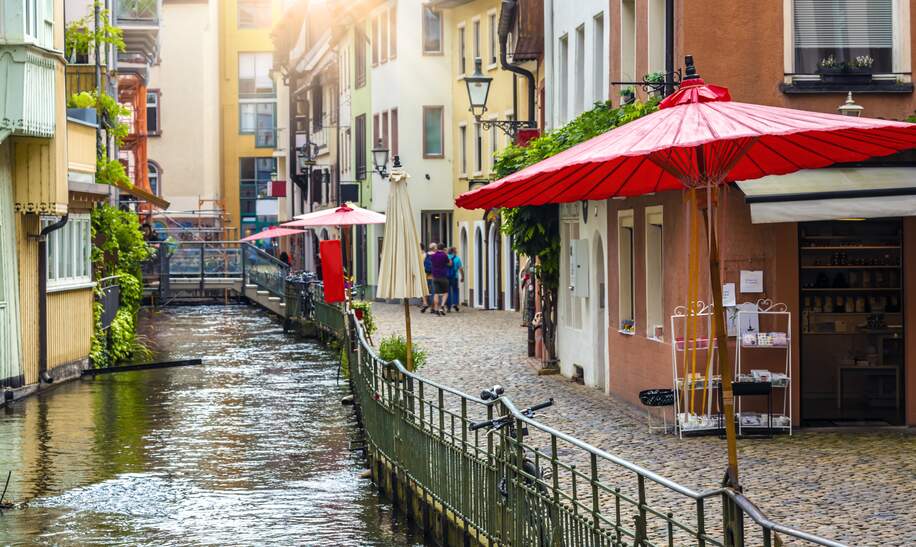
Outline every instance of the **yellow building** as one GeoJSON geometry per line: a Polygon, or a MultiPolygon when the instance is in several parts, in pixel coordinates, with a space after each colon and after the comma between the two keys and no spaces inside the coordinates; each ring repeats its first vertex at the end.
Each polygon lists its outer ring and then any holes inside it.
{"type": "Polygon", "coordinates": [[[93,284],[91,266],[91,233],[89,215],[92,205],[106,194],[95,185],[95,123],[68,119],[66,104],[65,63],[57,52],[64,49],[63,3],[35,3],[37,11],[23,24],[21,10],[3,14],[5,27],[0,26],[0,72],[7,77],[0,81],[0,95],[5,96],[0,114],[0,228],[0,387],[18,388],[79,375],[80,370],[87,367],[93,326],[93,284]]]}
{"type": "MultiPolygon", "coordinates": [[[[516,95],[521,115],[527,116],[528,92],[524,81],[502,67],[499,32],[500,4],[499,0],[480,0],[462,1],[449,0],[438,3],[450,9],[449,21],[453,26],[452,71],[454,75],[452,128],[453,132],[453,194],[457,196],[471,189],[489,182],[494,178],[494,156],[513,141],[501,127],[477,122],[471,111],[464,77],[475,73],[475,59],[480,59],[481,73],[492,78],[486,110],[480,121],[513,120],[519,115],[514,104],[516,95]]],[[[453,215],[455,244],[464,264],[465,280],[460,289],[461,301],[469,306],[488,309],[520,309],[517,292],[519,260],[511,248],[511,242],[501,233],[498,211],[467,210],[456,208],[453,215]]],[[[509,53],[512,48],[512,36],[506,38],[509,53]]]]}
{"type": "Polygon", "coordinates": [[[221,195],[229,220],[230,233],[242,237],[279,222],[280,202],[273,194],[271,178],[274,173],[285,173],[285,168],[277,151],[278,87],[274,76],[273,48],[271,29],[280,16],[282,4],[279,0],[223,0],[219,2],[220,118],[221,195]]]}

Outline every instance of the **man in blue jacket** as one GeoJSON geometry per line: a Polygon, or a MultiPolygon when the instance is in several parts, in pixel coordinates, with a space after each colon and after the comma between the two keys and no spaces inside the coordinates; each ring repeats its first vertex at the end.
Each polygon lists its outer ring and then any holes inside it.
{"type": "Polygon", "coordinates": [[[464,276],[463,263],[461,259],[457,254],[457,250],[454,246],[448,249],[448,256],[451,262],[451,267],[449,273],[449,283],[448,296],[446,306],[447,311],[453,310],[459,312],[459,283],[464,283],[464,276]]]}

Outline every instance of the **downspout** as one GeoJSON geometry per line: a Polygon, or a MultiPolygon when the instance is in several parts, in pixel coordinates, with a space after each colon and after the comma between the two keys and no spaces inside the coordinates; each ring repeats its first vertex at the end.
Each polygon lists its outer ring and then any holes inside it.
{"type": "Polygon", "coordinates": [[[47,341],[48,337],[47,314],[47,236],[51,233],[64,227],[69,219],[68,213],[58,221],[43,228],[38,235],[38,303],[39,341],[39,380],[48,383],[54,382],[52,377],[48,373],[48,354],[47,341]]]}
{"type": "Polygon", "coordinates": [[[500,43],[500,62],[503,69],[526,78],[528,83],[528,121],[531,127],[536,127],[535,94],[536,85],[534,73],[514,64],[509,64],[507,56],[507,45],[508,35],[513,22],[516,16],[517,0],[502,0],[498,30],[498,35],[500,43]]]}
{"type": "Polygon", "coordinates": [[[665,40],[666,45],[665,56],[665,69],[666,73],[665,78],[665,96],[670,95],[674,90],[674,84],[673,82],[675,69],[674,64],[675,55],[674,48],[674,14],[675,4],[674,0],[666,0],[665,40]]]}

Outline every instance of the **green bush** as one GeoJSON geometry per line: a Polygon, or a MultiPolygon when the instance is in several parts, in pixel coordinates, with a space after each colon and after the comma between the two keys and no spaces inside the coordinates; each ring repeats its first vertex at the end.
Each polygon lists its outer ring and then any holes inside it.
{"type": "MultiPolygon", "coordinates": [[[[404,337],[397,335],[393,335],[382,340],[379,346],[379,355],[383,360],[388,361],[398,360],[406,369],[407,365],[407,352],[406,341],[404,337]]],[[[413,365],[413,370],[418,370],[427,362],[427,353],[415,343],[412,345],[413,365]]]]}
{"type": "Polygon", "coordinates": [[[359,310],[362,316],[361,321],[366,334],[371,337],[377,330],[377,326],[374,320],[371,302],[359,300],[354,300],[350,302],[350,308],[355,311],[359,310]]]}

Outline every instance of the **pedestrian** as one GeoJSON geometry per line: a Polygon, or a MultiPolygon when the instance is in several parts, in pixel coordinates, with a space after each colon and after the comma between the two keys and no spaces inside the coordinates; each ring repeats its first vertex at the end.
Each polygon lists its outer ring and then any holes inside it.
{"type": "Polygon", "coordinates": [[[291,265],[291,261],[289,256],[287,252],[286,251],[282,251],[279,256],[279,260],[289,266],[291,265]]]}
{"type": "Polygon", "coordinates": [[[459,283],[464,283],[464,276],[463,263],[461,259],[457,254],[457,250],[454,246],[448,249],[448,256],[451,263],[449,271],[449,284],[448,297],[446,303],[446,310],[459,311],[459,283]]]}
{"type": "Polygon", "coordinates": [[[429,257],[433,288],[432,295],[432,314],[443,316],[446,314],[445,306],[449,285],[448,277],[451,266],[451,261],[446,253],[435,244],[431,244],[429,257]]]}
{"type": "Polygon", "coordinates": [[[435,243],[431,243],[429,252],[425,251],[421,242],[420,247],[420,251],[424,258],[424,268],[426,276],[428,295],[421,299],[422,302],[421,313],[425,313],[430,306],[434,304],[433,301],[434,296],[432,280],[432,274],[430,257],[433,252],[432,250],[436,245],[435,243]]]}

